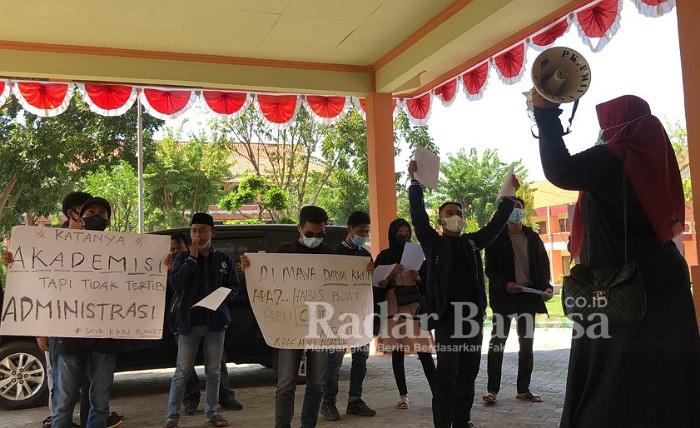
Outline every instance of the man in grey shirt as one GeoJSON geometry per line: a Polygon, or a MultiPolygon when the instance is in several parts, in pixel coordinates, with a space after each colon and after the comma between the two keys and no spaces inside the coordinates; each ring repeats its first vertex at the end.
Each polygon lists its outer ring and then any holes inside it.
{"type": "Polygon", "coordinates": [[[551,276],[548,256],[539,235],[530,228],[522,224],[524,216],[524,203],[522,199],[516,198],[513,212],[506,227],[492,245],[486,248],[486,274],[489,280],[489,302],[493,312],[493,326],[488,355],[488,392],[481,398],[488,403],[495,404],[501,381],[501,371],[504,347],[508,336],[512,319],[516,318],[520,349],[517,383],[517,399],[533,402],[542,402],[541,398],[531,392],[529,388],[533,366],[533,349],[534,319],[536,313],[548,313],[544,302],[552,298],[551,276]],[[532,288],[542,291],[543,295],[523,292],[522,287],[532,288]]]}

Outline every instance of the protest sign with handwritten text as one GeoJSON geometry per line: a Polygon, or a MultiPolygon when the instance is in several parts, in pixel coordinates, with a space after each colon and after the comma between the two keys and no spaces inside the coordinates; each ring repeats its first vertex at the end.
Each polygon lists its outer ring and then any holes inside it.
{"type": "Polygon", "coordinates": [[[165,236],[22,226],[12,228],[10,250],[15,260],[8,270],[4,303],[0,317],[0,335],[63,337],[157,339],[161,338],[163,328],[167,269],[162,262],[169,249],[170,237],[165,236]]]}
{"type": "Polygon", "coordinates": [[[294,349],[346,348],[366,345],[372,338],[373,307],[371,274],[366,271],[370,257],[294,254],[246,254],[251,264],[246,271],[246,284],[252,308],[267,344],[275,348],[294,349]]]}

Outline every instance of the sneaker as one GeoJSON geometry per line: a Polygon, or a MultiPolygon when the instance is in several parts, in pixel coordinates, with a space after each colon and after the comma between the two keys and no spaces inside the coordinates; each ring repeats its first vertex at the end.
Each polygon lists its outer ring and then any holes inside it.
{"type": "Polygon", "coordinates": [[[346,413],[350,415],[354,415],[371,417],[376,416],[376,411],[370,408],[361,398],[358,397],[352,401],[348,402],[346,413]]]}
{"type": "Polygon", "coordinates": [[[326,420],[331,421],[340,421],[341,417],[337,408],[334,401],[323,400],[320,409],[320,413],[326,420]]]}
{"type": "Polygon", "coordinates": [[[243,405],[235,399],[230,402],[220,403],[221,407],[226,410],[240,411],[243,410],[243,405]]]}
{"type": "Polygon", "coordinates": [[[123,426],[123,422],[124,416],[120,415],[115,412],[111,412],[108,417],[107,420],[107,428],[119,428],[123,426]]]}
{"type": "Polygon", "coordinates": [[[51,420],[52,416],[47,416],[42,422],[42,427],[45,428],[51,428],[51,420]]]}

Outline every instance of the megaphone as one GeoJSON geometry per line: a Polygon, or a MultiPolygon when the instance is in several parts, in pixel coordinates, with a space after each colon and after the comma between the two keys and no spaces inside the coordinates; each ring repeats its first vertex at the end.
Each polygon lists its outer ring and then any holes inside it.
{"type": "Polygon", "coordinates": [[[532,69],[531,75],[535,90],[544,98],[555,103],[563,103],[574,102],[583,96],[589,88],[591,80],[591,72],[588,62],[579,52],[567,47],[552,47],[542,52],[536,59],[532,69]]]}

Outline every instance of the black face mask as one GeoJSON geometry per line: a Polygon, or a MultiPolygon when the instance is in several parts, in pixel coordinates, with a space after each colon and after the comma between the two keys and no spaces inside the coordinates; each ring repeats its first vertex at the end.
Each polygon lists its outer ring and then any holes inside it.
{"type": "Polygon", "coordinates": [[[397,235],[396,237],[396,241],[400,246],[404,246],[407,242],[410,242],[410,236],[406,235],[397,235]]]}
{"type": "Polygon", "coordinates": [[[108,224],[108,220],[107,220],[102,217],[98,215],[94,215],[90,217],[82,217],[84,224],[84,229],[86,230],[103,231],[107,228],[108,224]]]}

